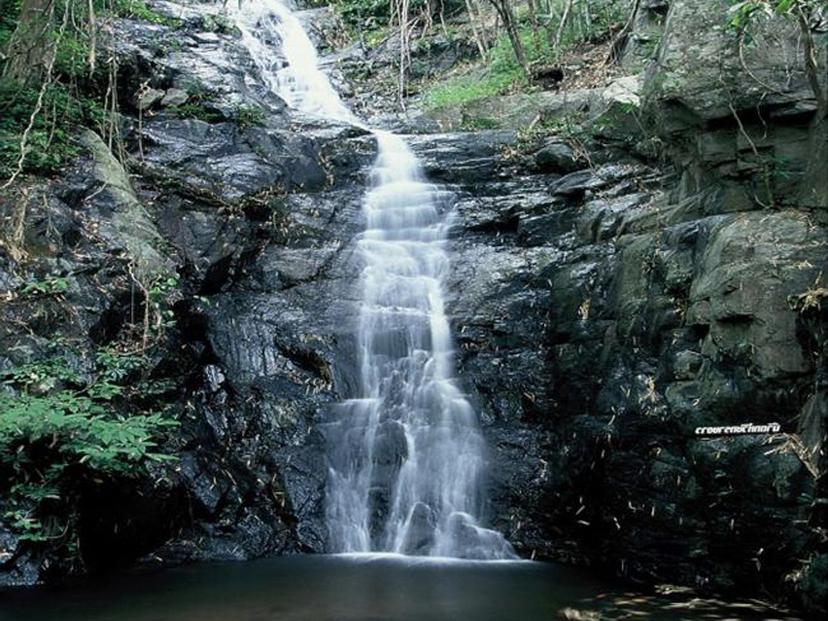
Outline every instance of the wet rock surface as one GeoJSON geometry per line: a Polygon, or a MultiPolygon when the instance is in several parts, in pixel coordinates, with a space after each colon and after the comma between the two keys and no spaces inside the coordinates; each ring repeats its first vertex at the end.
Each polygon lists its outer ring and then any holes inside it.
{"type": "MultiPolygon", "coordinates": [[[[132,277],[147,283],[177,272],[172,299],[175,325],[151,351],[156,374],[175,387],[165,395],[181,424],[165,450],[176,455],[174,466],[115,488],[87,490],[78,496],[84,571],[95,571],[143,557],[149,563],[252,558],[266,554],[324,550],[325,533],[322,502],[326,472],[324,442],[317,425],[353,380],[352,305],[355,296],[353,240],[361,225],[360,202],[375,147],[363,130],[294,117],[257,79],[257,71],[215,2],[157,4],[156,8],[181,22],[176,28],[128,20],[117,22],[117,52],[124,68],[124,111],[130,115],[124,137],[129,176],[100,139],[88,138],[88,152],[60,180],[40,182],[30,193],[28,248],[41,250],[20,272],[11,257],[3,254],[3,281],[12,302],[3,304],[2,357],[3,368],[48,356],[55,332],[90,352],[120,337],[142,300],[132,277]],[[65,294],[31,299],[18,293],[28,280],[64,277],[70,283],[65,294]],[[237,121],[240,109],[262,110],[249,125],[237,121]]],[[[50,557],[48,546],[29,546],[1,523],[0,584],[29,585],[79,571],[50,557]]]]}
{"type": "Polygon", "coordinates": [[[613,164],[560,177],[539,175],[458,187],[453,247],[454,267],[450,286],[462,377],[477,400],[491,447],[491,518],[525,554],[608,564],[620,574],[645,582],[666,580],[719,589],[774,583],[816,544],[820,512],[811,499],[819,496],[818,454],[806,451],[799,433],[804,407],[814,395],[814,379],[822,376],[820,358],[814,358],[805,318],[789,302],[812,285],[826,259],[825,231],[798,210],[711,215],[684,212],[680,219],[663,218],[674,206],[667,192],[673,181],[640,164],[613,164]],[[783,433],[729,438],[704,438],[695,433],[698,426],[739,424],[780,422],[783,433]]]}
{"type": "MultiPolygon", "coordinates": [[[[444,177],[457,183],[452,310],[460,352],[460,374],[478,400],[491,447],[492,518],[524,553],[600,564],[644,584],[664,580],[721,590],[763,587],[779,592],[802,579],[796,599],[814,591],[803,576],[820,574],[820,538],[824,522],[821,441],[805,441],[804,421],[812,421],[811,404],[825,399],[824,312],[796,302],[816,293],[828,255],[824,196],[800,192],[815,187],[810,157],[801,152],[823,131],[793,114],[763,128],[742,121],[758,100],[748,97],[729,103],[711,74],[689,75],[680,94],[699,98],[697,116],[675,116],[673,99],[654,94],[698,64],[685,62],[660,67],[642,86],[658,133],[668,141],[674,164],[652,166],[615,154],[608,163],[579,170],[564,147],[543,144],[531,154],[533,168],[496,155],[500,172],[468,180],[453,174],[468,164],[447,161],[444,177]],[[790,152],[796,180],[777,178],[766,203],[758,189],[765,170],[744,134],[763,136],[764,158],[790,152]],[[703,437],[697,427],[779,422],[782,433],[731,437],[703,437]]],[[[681,19],[709,19],[687,3],[677,3],[666,24],[664,54],[693,48],[684,38],[697,36],[681,19]]],[[[802,103],[812,96],[801,85],[793,99],[802,103]]],[[[465,161],[493,171],[470,152],[465,161]]],[[[512,143],[500,155],[520,149],[512,143]]],[[[727,50],[721,37],[716,54],[727,50]]]]}
{"type": "MultiPolygon", "coordinates": [[[[657,28],[665,61],[641,86],[642,107],[652,119],[670,118],[652,129],[670,148],[662,162],[636,156],[608,132],[606,144],[588,142],[589,162],[571,142],[556,138],[530,145],[514,130],[434,134],[434,124],[385,119],[417,133],[408,138],[431,180],[444,185],[450,217],[452,266],[447,293],[457,347],[459,377],[481,417],[489,449],[489,520],[525,555],[593,565],[646,584],[673,582],[715,590],[787,592],[814,610],[823,606],[826,580],[824,450],[827,408],[824,272],[828,253],[824,196],[798,193],[820,174],[806,161],[814,146],[810,98],[796,74],[786,99],[766,103],[779,117],[734,119],[716,75],[686,75],[680,53],[705,13],[691,0],[642,3],[668,20],[657,28]],[[746,424],[780,423],[781,433],[709,437],[696,434],[696,427],[746,424]],[[789,162],[769,190],[757,152],[789,162]],[[675,115],[676,92],[686,112],[675,115]]],[[[118,334],[130,309],[130,257],[149,244],[153,268],[178,272],[174,327],[153,354],[157,372],[176,385],[167,396],[183,425],[169,448],[180,458],[170,473],[117,490],[122,511],[109,511],[112,495],[89,492],[82,505],[91,569],[141,558],[152,564],[324,550],[325,427],[338,412],[332,405],[354,392],[354,326],[360,268],[353,241],[362,229],[360,203],[375,145],[364,131],[299,117],[265,89],[232,28],[221,20],[220,3],[158,3],[183,24],[179,29],[125,20],[118,24],[130,192],[103,192],[92,154],[81,157],[61,179],[40,182],[30,195],[28,245],[39,253],[21,275],[9,253],[0,254],[0,287],[13,293],[34,277],[62,276],[70,283],[62,298],[12,299],[0,306],[0,368],[43,355],[55,330],[95,347],[118,334]],[[138,202],[150,225],[150,236],[119,239],[116,215],[138,202]],[[243,105],[263,109],[262,123],[239,123],[243,105]]],[[[0,520],[0,584],[30,584],[50,579],[48,551],[32,551],[0,520]]],[[[408,550],[426,549],[432,516],[419,510],[408,550]]],[[[394,429],[388,429],[383,468],[394,469],[404,457],[394,429]]],[[[568,112],[573,100],[547,94],[546,108],[568,112]]],[[[535,102],[519,109],[505,98],[502,106],[533,119],[535,102]]],[[[437,46],[450,65],[468,52],[437,46]]],[[[737,113],[757,106],[749,91],[734,107],[737,113]]]]}

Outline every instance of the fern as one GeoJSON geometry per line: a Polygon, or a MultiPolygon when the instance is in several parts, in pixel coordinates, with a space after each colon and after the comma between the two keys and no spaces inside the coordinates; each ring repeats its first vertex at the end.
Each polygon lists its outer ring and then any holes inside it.
{"type": "MultiPolygon", "coordinates": [[[[123,356],[111,351],[101,351],[96,354],[93,372],[87,378],[77,371],[64,354],[15,368],[0,375],[6,390],[0,389],[0,482],[0,498],[4,499],[5,516],[22,538],[32,541],[44,541],[54,536],[44,518],[84,479],[98,481],[104,478],[135,477],[144,472],[150,463],[169,461],[175,458],[159,450],[159,438],[178,423],[161,412],[128,412],[125,384],[131,374],[145,367],[147,362],[139,356],[123,356]]],[[[64,537],[69,532],[70,516],[65,516],[64,537]]]]}

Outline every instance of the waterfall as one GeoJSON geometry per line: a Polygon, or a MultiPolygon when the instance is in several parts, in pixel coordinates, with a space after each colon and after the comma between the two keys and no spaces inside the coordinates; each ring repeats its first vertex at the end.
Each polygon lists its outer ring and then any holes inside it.
{"type": "MultiPolygon", "coordinates": [[[[331,550],[337,552],[378,552],[488,559],[515,557],[511,547],[500,534],[479,525],[483,502],[484,443],[475,412],[455,383],[451,333],[444,309],[443,281],[448,265],[444,216],[446,194],[425,180],[419,161],[402,137],[374,129],[379,153],[371,172],[372,186],[362,201],[366,227],[357,244],[364,266],[361,277],[362,297],[357,335],[360,393],[336,407],[337,417],[328,434],[329,462],[327,517],[331,550]]],[[[233,0],[231,8],[245,43],[269,87],[296,110],[343,123],[362,124],[343,103],[319,64],[318,54],[295,13],[281,0],[233,0]]]]}

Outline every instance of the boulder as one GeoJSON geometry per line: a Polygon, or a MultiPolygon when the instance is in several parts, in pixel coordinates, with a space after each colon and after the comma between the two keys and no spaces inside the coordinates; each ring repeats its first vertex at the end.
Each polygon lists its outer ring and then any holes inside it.
{"type": "Polygon", "coordinates": [[[184,104],[189,100],[189,95],[186,90],[175,88],[171,88],[165,92],[161,101],[161,106],[179,106],[184,104]]]}
{"type": "Polygon", "coordinates": [[[115,248],[122,248],[133,262],[136,276],[146,287],[161,276],[173,274],[173,264],[162,252],[162,238],[154,222],[136,195],[124,169],[98,135],[91,131],[86,131],[82,138],[83,143],[91,153],[94,161],[94,179],[100,186],[86,201],[102,215],[100,232],[115,248]]]}
{"type": "Polygon", "coordinates": [[[149,88],[139,93],[137,103],[137,107],[142,111],[150,109],[157,103],[164,98],[165,94],[163,91],[157,89],[149,88]]]}

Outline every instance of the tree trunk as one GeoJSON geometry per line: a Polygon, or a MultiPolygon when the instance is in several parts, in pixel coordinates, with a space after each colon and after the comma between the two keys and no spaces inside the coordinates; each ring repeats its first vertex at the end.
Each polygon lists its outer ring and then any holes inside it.
{"type": "Polygon", "coordinates": [[[524,49],[519,34],[515,17],[511,5],[510,0],[489,0],[496,10],[502,21],[516,58],[517,62],[527,76],[529,73],[524,49]]]}
{"type": "Polygon", "coordinates": [[[97,19],[95,9],[94,0],[88,0],[88,4],[87,8],[88,14],[88,25],[89,47],[87,62],[89,69],[89,76],[92,77],[96,68],[97,50],[97,30],[98,32],[97,19]]]}
{"type": "Polygon", "coordinates": [[[488,54],[488,48],[485,39],[484,27],[479,15],[475,11],[471,0],[465,0],[465,3],[469,17],[469,21],[472,28],[474,38],[482,59],[486,61],[488,54]],[[478,25],[478,19],[480,22],[478,25]]]}
{"type": "Polygon", "coordinates": [[[808,19],[801,6],[797,5],[796,15],[802,37],[804,49],[804,59],[806,74],[817,103],[816,117],[817,121],[823,120],[828,112],[828,95],[826,95],[825,88],[821,83],[820,76],[819,60],[817,54],[817,49],[808,19]]]}
{"type": "Polygon", "coordinates": [[[828,60],[825,55],[820,63],[819,52],[814,40],[807,15],[804,12],[801,5],[796,6],[796,16],[802,37],[805,71],[816,101],[817,106],[810,129],[811,155],[808,161],[803,188],[803,196],[805,204],[817,208],[828,208],[828,176],[825,172],[826,162],[828,155],[828,82],[824,81],[824,67],[828,60]]]}
{"type": "Polygon", "coordinates": [[[810,128],[810,157],[807,164],[801,192],[804,205],[814,209],[828,209],[828,174],[826,174],[826,161],[828,161],[828,118],[816,114],[810,128]]]}
{"type": "Polygon", "coordinates": [[[405,110],[405,103],[406,81],[408,66],[410,62],[409,19],[409,0],[397,0],[397,12],[399,24],[400,44],[399,69],[399,81],[398,85],[400,109],[405,110]]]}
{"type": "Polygon", "coordinates": [[[533,36],[533,41],[536,48],[540,50],[540,42],[539,23],[537,15],[537,11],[535,5],[535,0],[527,0],[528,15],[533,36]]]}
{"type": "Polygon", "coordinates": [[[559,55],[563,34],[571,13],[574,2],[574,0],[567,0],[564,9],[554,40],[554,50],[556,55],[559,55]]]}
{"type": "Polygon", "coordinates": [[[634,0],[631,11],[626,21],[621,29],[612,42],[609,53],[604,63],[616,62],[620,62],[624,49],[635,26],[635,22],[637,17],[640,6],[640,0],[634,0]]]}
{"type": "Polygon", "coordinates": [[[54,0],[23,0],[16,28],[10,39],[3,76],[24,83],[38,82],[43,75],[46,68],[51,62],[54,49],[50,35],[54,25],[54,0]]]}

